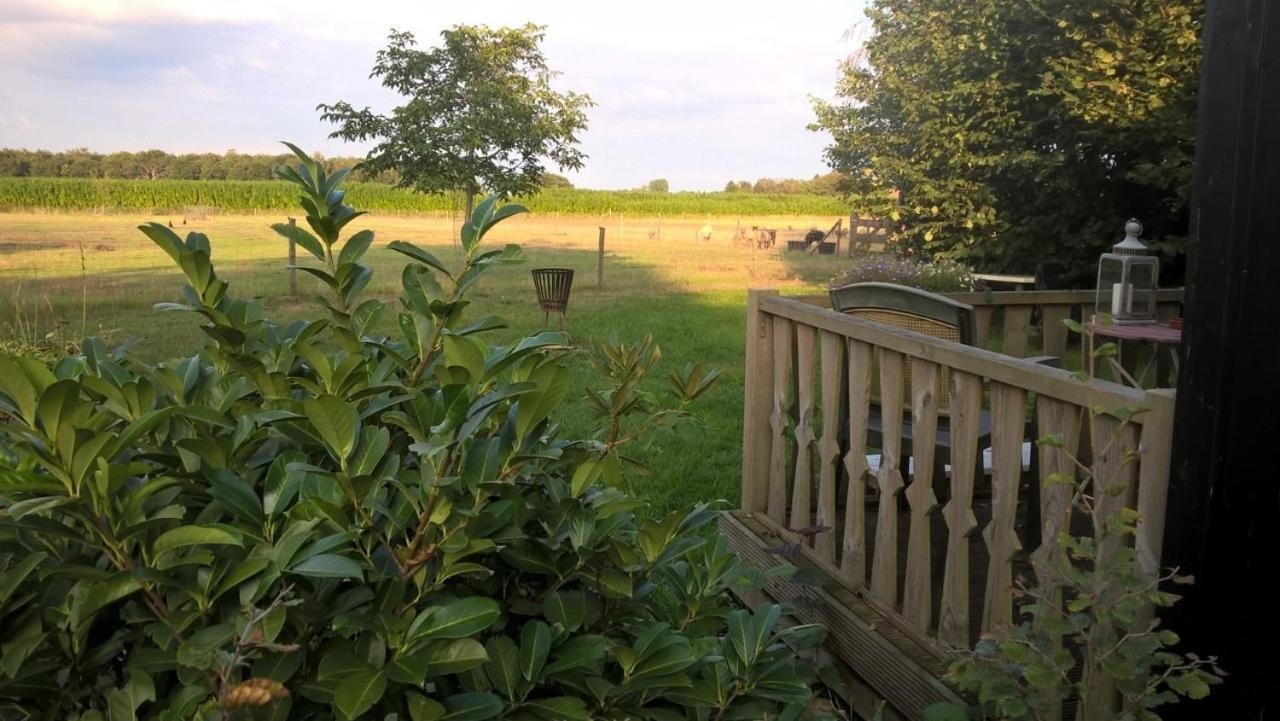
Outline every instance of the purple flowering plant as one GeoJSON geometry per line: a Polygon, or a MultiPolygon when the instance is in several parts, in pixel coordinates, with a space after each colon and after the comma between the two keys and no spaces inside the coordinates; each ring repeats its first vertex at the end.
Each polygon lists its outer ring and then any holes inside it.
{"type": "Polygon", "coordinates": [[[881,282],[898,284],[938,293],[973,291],[976,287],[976,282],[969,267],[955,260],[940,258],[929,260],[919,260],[887,254],[866,254],[855,258],[851,267],[834,277],[829,284],[833,288],[855,283],[868,282],[881,282]]]}

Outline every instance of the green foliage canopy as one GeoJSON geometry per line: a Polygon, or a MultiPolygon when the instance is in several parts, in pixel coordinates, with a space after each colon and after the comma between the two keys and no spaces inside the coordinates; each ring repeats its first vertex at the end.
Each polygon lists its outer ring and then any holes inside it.
{"type": "Polygon", "coordinates": [[[554,90],[551,83],[556,74],[549,68],[539,46],[546,32],[543,27],[529,23],[517,29],[459,25],[442,32],[442,44],[429,50],[418,50],[413,33],[392,31],[387,48],[378,51],[372,75],[406,99],[386,116],[366,108],[358,109],[344,101],[319,105],[323,119],[339,125],[330,137],[376,142],[363,164],[368,172],[397,171],[401,185],[429,193],[463,191],[469,200],[483,187],[506,196],[534,193],[539,187],[545,160],[569,170],[581,169],[585,156],[578,146],[578,135],[587,127],[586,109],[593,104],[588,95],[554,90]]]}
{"type": "MultiPolygon", "coordinates": [[[[61,178],[100,178],[154,180],[164,179],[183,180],[268,180],[273,178],[275,167],[291,158],[292,154],[246,154],[230,150],[222,154],[210,153],[171,154],[160,150],[103,154],[80,148],[59,152],[0,148],[0,177],[61,178]]],[[[317,153],[312,156],[330,173],[342,167],[356,166],[360,159],[352,157],[324,157],[317,153]]],[[[356,170],[351,176],[353,180],[392,182],[396,179],[393,173],[385,173],[376,177],[367,175],[361,170],[356,170]]]]}
{"type": "Polygon", "coordinates": [[[648,192],[663,193],[669,192],[670,188],[668,180],[662,178],[652,180],[647,184],[646,189],[648,192]]]}
{"type": "Polygon", "coordinates": [[[968,257],[978,266],[1007,271],[1032,271],[1039,260],[1056,259],[1082,277],[1092,274],[1098,253],[1118,240],[1124,218],[1139,216],[1170,257],[1179,255],[1188,215],[1203,4],[1189,0],[1155,3],[1132,0],[1039,0],[1033,2],[918,0],[876,0],[867,12],[874,31],[863,52],[845,62],[835,102],[816,101],[817,127],[831,132],[835,141],[826,149],[830,165],[847,176],[864,213],[894,220],[899,238],[914,247],[968,257]],[[900,199],[868,192],[884,188],[897,189],[900,199]]]}

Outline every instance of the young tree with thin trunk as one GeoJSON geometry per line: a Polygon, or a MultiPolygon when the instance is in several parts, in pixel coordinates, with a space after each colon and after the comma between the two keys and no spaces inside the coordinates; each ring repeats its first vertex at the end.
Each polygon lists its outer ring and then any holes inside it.
{"type": "Polygon", "coordinates": [[[580,170],[586,157],[578,147],[579,134],[587,127],[586,109],[594,104],[586,94],[556,91],[551,84],[557,74],[548,67],[540,47],[546,28],[528,23],[518,28],[459,25],[442,32],[442,44],[427,50],[419,49],[413,33],[392,31],[386,48],[378,52],[371,76],[404,97],[404,102],[385,115],[341,101],[317,106],[323,119],[338,125],[331,137],[376,143],[361,166],[370,175],[393,169],[399,176],[398,185],[426,193],[463,192],[466,198],[466,215],[469,219],[475,195],[483,189],[510,196],[538,192],[548,162],[567,170],[580,170]]]}

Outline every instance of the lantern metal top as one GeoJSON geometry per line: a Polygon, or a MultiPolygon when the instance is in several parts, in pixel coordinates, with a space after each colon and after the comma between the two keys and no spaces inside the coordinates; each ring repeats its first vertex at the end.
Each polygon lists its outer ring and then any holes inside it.
{"type": "Polygon", "coordinates": [[[1140,238],[1143,228],[1142,223],[1135,218],[1130,218],[1124,226],[1125,236],[1123,240],[1113,246],[1112,252],[1119,255],[1147,255],[1148,247],[1140,238]]]}

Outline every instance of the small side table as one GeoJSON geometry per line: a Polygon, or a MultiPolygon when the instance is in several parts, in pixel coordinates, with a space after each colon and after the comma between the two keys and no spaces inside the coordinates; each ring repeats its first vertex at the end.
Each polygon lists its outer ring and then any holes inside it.
{"type": "Polygon", "coordinates": [[[1167,347],[1172,365],[1173,380],[1176,381],[1180,361],[1179,350],[1181,346],[1182,333],[1180,328],[1174,328],[1163,322],[1136,324],[1119,324],[1103,325],[1091,319],[1088,327],[1095,336],[1115,339],[1120,347],[1120,361],[1122,366],[1133,375],[1136,369],[1136,343],[1151,343],[1157,345],[1152,359],[1156,364],[1156,384],[1160,384],[1167,375],[1168,366],[1163,362],[1164,355],[1162,351],[1167,347]],[[1126,354],[1126,347],[1132,352],[1126,354]]]}

